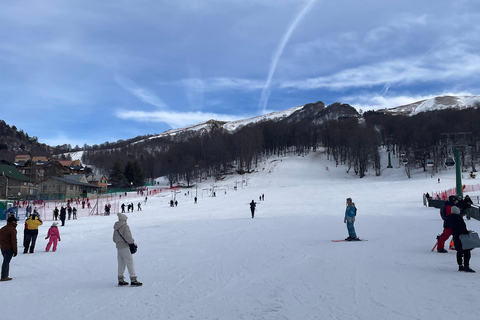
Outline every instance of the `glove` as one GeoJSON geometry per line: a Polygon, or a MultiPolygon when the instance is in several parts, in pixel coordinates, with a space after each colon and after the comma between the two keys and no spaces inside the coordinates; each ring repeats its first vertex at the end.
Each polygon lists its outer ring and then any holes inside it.
{"type": "Polygon", "coordinates": [[[345,224],[347,221],[345,217],[344,222],[345,224]]]}
{"type": "Polygon", "coordinates": [[[17,256],[17,252],[14,252],[13,255],[13,257],[16,257],[17,256]]]}
{"type": "Polygon", "coordinates": [[[61,241],[61,239],[58,239],[58,241],[61,241]]]}
{"type": "Polygon", "coordinates": [[[45,237],[45,239],[48,239],[48,237],[45,237]]]}

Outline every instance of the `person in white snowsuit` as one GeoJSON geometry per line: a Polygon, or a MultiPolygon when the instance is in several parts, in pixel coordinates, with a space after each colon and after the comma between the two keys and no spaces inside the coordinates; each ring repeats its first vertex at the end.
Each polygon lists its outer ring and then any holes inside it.
{"type": "Polygon", "coordinates": [[[135,272],[135,268],[132,254],[130,250],[129,244],[133,244],[135,242],[132,236],[131,231],[127,223],[128,217],[122,213],[117,213],[118,221],[114,225],[113,242],[115,242],[117,250],[118,270],[118,286],[124,286],[129,284],[124,280],[124,276],[125,268],[127,268],[129,273],[131,282],[130,285],[133,286],[140,286],[143,284],[137,281],[137,277],[135,272]]]}

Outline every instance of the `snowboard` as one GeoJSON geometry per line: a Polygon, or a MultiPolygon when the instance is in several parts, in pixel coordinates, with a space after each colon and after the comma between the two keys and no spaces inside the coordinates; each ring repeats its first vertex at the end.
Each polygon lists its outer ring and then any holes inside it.
{"type": "Polygon", "coordinates": [[[348,241],[343,239],[341,240],[332,240],[332,242],[358,242],[363,241],[367,241],[369,240],[363,239],[362,239],[354,241],[348,241]]]}

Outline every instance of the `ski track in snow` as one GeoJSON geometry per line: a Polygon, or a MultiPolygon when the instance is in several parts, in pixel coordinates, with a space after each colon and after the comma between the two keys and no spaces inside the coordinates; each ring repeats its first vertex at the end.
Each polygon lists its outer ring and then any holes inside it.
{"type": "MultiPolygon", "coordinates": [[[[200,195],[198,204],[193,204],[192,189],[189,196],[178,194],[179,206],[171,209],[168,204],[169,194],[150,197],[142,212],[127,213],[132,233],[140,249],[134,256],[137,274],[144,287],[116,287],[116,249],[111,239],[116,216],[89,216],[79,211],[79,219],[60,227],[61,239],[57,252],[44,253],[46,234],[52,220],[48,220],[41,226],[35,254],[20,254],[11,261],[10,274],[15,280],[0,284],[1,320],[20,319],[33,315],[40,319],[168,319],[173,320],[196,319],[349,319],[430,320],[471,318],[477,311],[478,275],[456,272],[455,253],[439,254],[431,251],[436,235],[443,230],[438,210],[422,207],[422,193],[452,188],[455,182],[453,170],[432,178],[419,171],[408,179],[402,169],[385,170],[380,178],[371,173],[362,179],[346,173],[346,168],[327,160],[324,154],[318,152],[306,156],[291,156],[266,159],[255,173],[248,175],[248,184],[233,191],[234,181],[240,177],[228,177],[217,185],[228,185],[227,194],[218,191],[216,198],[200,195]],[[369,242],[331,242],[348,235],[343,220],[346,197],[352,197],[358,208],[356,225],[357,234],[369,242]],[[253,199],[258,203],[255,219],[251,219],[248,203],[253,199]],[[265,194],[265,201],[258,201],[260,194],[265,194]]],[[[480,260],[475,249],[472,253],[471,267],[480,271],[480,260]]],[[[467,222],[469,229],[479,230],[480,222],[471,220],[467,222]]],[[[23,223],[18,226],[18,245],[23,243],[23,223]]],[[[126,202],[137,203],[143,199],[130,195],[126,202]]],[[[214,181],[204,181],[198,190],[209,187],[214,181]]]]}

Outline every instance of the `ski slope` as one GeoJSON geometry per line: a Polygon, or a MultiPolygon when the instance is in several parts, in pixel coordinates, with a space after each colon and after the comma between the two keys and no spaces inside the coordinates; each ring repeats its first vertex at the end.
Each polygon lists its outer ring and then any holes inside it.
{"type": "MultiPolygon", "coordinates": [[[[294,156],[269,159],[262,163],[257,173],[230,177],[217,183],[216,197],[210,197],[207,189],[215,182],[206,180],[198,188],[198,205],[193,202],[194,188],[177,195],[178,207],[169,208],[170,193],[151,197],[140,212],[129,213],[129,225],[140,250],[133,256],[139,281],[144,283],[144,287],[117,287],[116,245],[112,242],[113,226],[117,216],[83,216],[60,227],[61,239],[57,252],[44,253],[50,219],[41,226],[35,254],[19,254],[10,265],[12,281],[0,283],[1,320],[33,318],[40,319],[168,319],[176,320],[252,319],[386,319],[390,320],[417,319],[425,320],[458,319],[473,319],[478,312],[480,259],[477,250],[472,251],[471,267],[479,273],[473,274],[458,272],[454,251],[443,254],[430,251],[435,243],[435,236],[443,230],[438,210],[422,206],[422,193],[455,187],[454,170],[432,177],[422,172],[414,172],[410,180],[401,168],[385,169],[382,176],[368,175],[362,180],[347,172],[345,167],[337,167],[320,152],[304,157],[294,156]],[[346,238],[347,232],[343,219],[346,197],[352,197],[358,209],[356,227],[357,235],[370,241],[334,243],[330,240],[346,238]],[[258,203],[255,219],[251,219],[248,203],[253,199],[258,203]],[[257,199],[264,193],[265,201],[257,199]],[[236,180],[239,189],[233,191],[236,180]]],[[[480,230],[479,222],[471,220],[466,222],[469,229],[480,230]]],[[[18,238],[20,246],[23,240],[23,226],[20,222],[18,238]]],[[[144,198],[130,198],[137,211],[137,203],[144,198]]]]}

